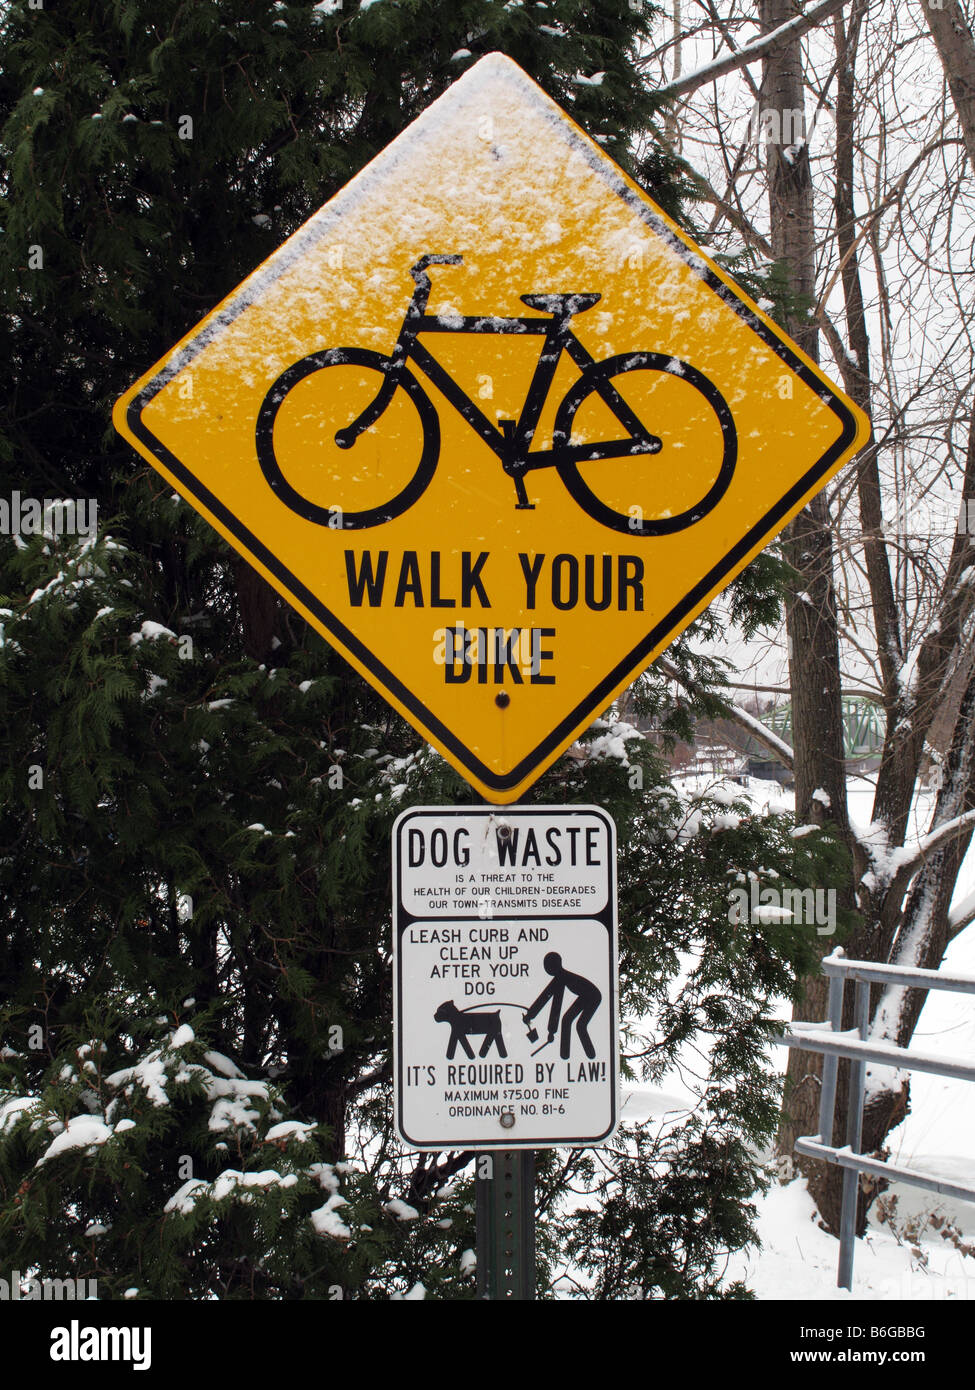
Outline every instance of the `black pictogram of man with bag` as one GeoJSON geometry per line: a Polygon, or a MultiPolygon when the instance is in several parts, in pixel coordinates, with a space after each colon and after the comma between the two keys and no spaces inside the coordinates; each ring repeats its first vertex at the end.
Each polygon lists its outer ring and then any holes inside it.
{"type": "Polygon", "coordinates": [[[544,970],[553,978],[523,1016],[527,1026],[550,1001],[548,1023],[548,1043],[553,1042],[561,1016],[560,1057],[567,1060],[570,1056],[572,1030],[574,1025],[586,1057],[595,1058],[596,1050],[587,1030],[587,1026],[595,1014],[602,1000],[601,992],[593,982],[582,976],[569,971],[564,967],[561,956],[555,952],[548,952],[543,959],[544,970]],[[563,1015],[562,1010],[566,992],[574,997],[563,1015]]]}

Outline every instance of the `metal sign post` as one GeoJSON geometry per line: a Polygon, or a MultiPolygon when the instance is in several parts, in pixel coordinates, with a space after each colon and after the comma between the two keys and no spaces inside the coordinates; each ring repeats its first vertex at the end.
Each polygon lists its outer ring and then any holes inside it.
{"type": "Polygon", "coordinates": [[[476,1210],[477,1297],[482,1300],[529,1301],[535,1299],[535,1154],[533,1150],[495,1150],[477,1157],[476,1210]]]}

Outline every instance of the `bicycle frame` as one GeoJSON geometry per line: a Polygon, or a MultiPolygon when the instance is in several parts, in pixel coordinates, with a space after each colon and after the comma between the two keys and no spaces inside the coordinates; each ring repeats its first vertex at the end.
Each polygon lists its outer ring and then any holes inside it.
{"type": "Polygon", "coordinates": [[[597,363],[570,328],[571,317],[592,307],[601,297],[597,294],[525,295],[524,302],[547,310],[549,317],[521,317],[463,316],[448,323],[425,311],[432,285],[426,268],[433,264],[461,264],[462,256],[423,256],[410,271],[417,285],[390,359],[393,364],[374,402],[350,425],[336,434],[337,444],[346,449],[385,411],[408,361],[413,361],[496,455],[516,485],[518,509],[534,509],[525,492],[524,474],[534,469],[660,452],[662,441],[650,433],[610,382],[599,383],[595,389],[628,432],[627,439],[575,445],[556,435],[551,448],[530,452],[534,435],[563,351],[567,353],[582,373],[597,363]],[[419,340],[419,334],[528,335],[545,339],[519,418],[492,423],[419,340]]]}

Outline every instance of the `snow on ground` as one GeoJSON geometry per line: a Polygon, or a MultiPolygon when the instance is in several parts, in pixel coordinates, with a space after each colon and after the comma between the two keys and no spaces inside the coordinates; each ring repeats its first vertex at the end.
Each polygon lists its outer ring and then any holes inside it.
{"type": "MultiPolygon", "coordinates": [[[[892,1301],[969,1300],[975,1297],[975,1258],[964,1255],[932,1228],[915,1245],[906,1234],[878,1222],[875,1204],[866,1237],[856,1243],[852,1292],[836,1288],[839,1243],[817,1225],[813,1203],[801,1180],[783,1186],[775,1185],[760,1203],[759,1232],[763,1249],[732,1257],[727,1277],[742,1279],[758,1299],[795,1301],[850,1300],[892,1301]]],[[[975,1208],[969,1204],[951,1203],[914,1189],[913,1198],[919,1208],[959,1216],[962,1205],[968,1207],[967,1224],[970,1238],[975,1232],[975,1208]]],[[[912,1190],[899,1188],[901,1195],[912,1190]]]]}
{"type": "MultiPolygon", "coordinates": [[[[911,1087],[911,1112],[904,1123],[891,1134],[891,1159],[911,1166],[929,1168],[975,1185],[975,1083],[915,1072],[911,1087]]],[[[932,992],[924,1008],[914,1036],[918,1047],[975,1062],[975,996],[932,992]]],[[[943,968],[975,977],[975,924],[950,944],[943,968]]],[[[872,822],[873,785],[867,778],[851,778],[849,784],[850,816],[863,828],[872,822]]],[[[975,891],[975,848],[973,844],[960,871],[954,901],[958,903],[975,891]]],[[[772,784],[760,784],[749,778],[748,794],[759,803],[768,800],[792,803],[792,794],[772,784]]],[[[926,832],[932,805],[929,794],[922,794],[915,809],[910,834],[918,837],[926,832]]]]}
{"type": "MultiPolygon", "coordinates": [[[[911,1111],[906,1120],[890,1136],[891,1159],[975,1186],[975,1083],[914,1072],[911,1084],[911,1111]]],[[[934,992],[929,996],[913,1037],[918,1048],[975,1061],[975,996],[934,992]]],[[[975,926],[966,930],[950,945],[943,964],[945,969],[975,977],[975,926]]],[[[850,779],[850,813],[861,826],[870,823],[873,786],[864,779],[850,779]]],[[[975,889],[975,845],[969,850],[959,875],[954,900],[958,904],[975,889]]],[[[932,799],[926,794],[918,799],[910,834],[920,836],[928,827],[932,799]]],[[[975,1221],[968,1228],[975,1235],[975,1221]]]]}
{"type": "MultiPolygon", "coordinates": [[[[911,1086],[911,1113],[891,1137],[891,1158],[911,1166],[932,1168],[975,1186],[975,1083],[915,1072],[911,1086]],[[964,1179],[958,1165],[966,1171],[964,1179]]],[[[934,993],[929,996],[914,1035],[917,1047],[975,1061],[975,995],[934,993]]],[[[949,947],[943,968],[975,977],[975,925],[962,932],[949,947]]],[[[975,852],[970,849],[961,871],[955,897],[957,903],[975,888],[975,852]]]]}
{"type": "MultiPolygon", "coordinates": [[[[886,1195],[889,1206],[874,1203],[866,1237],[857,1242],[852,1293],[836,1288],[839,1243],[819,1227],[813,1203],[801,1179],[785,1185],[775,1183],[765,1197],[757,1199],[761,1248],[737,1255],[729,1263],[727,1278],[743,1280],[759,1299],[801,1301],[837,1300],[912,1301],[975,1299],[975,1202],[961,1202],[895,1182],[886,1195]],[[957,1247],[961,1244],[974,1250],[970,1255],[957,1247]]],[[[890,1136],[891,1160],[975,1187],[975,1083],[917,1073],[912,1074],[910,1115],[890,1136]]],[[[914,1034],[919,1047],[975,1061],[975,996],[932,992],[914,1034]]],[[[688,1078],[676,1070],[664,1078],[662,1088],[624,1087],[622,1120],[658,1124],[677,1119],[694,1100],[688,1078]]],[[[975,977],[975,924],[951,944],[944,968],[975,977]]],[[[873,787],[865,778],[850,781],[850,811],[855,822],[864,827],[871,823],[873,787]]],[[[774,784],[749,780],[746,792],[757,804],[791,802],[791,795],[774,784]]],[[[956,904],[975,890],[975,845],[960,871],[955,898],[956,904]]],[[[911,834],[924,834],[930,813],[930,800],[924,796],[916,809],[911,834]]],[[[784,1053],[778,1054],[777,1065],[784,1067],[784,1053]]],[[[701,791],[714,780],[701,779],[701,791]]]]}
{"type": "Polygon", "coordinates": [[[645,1087],[624,1086],[622,1091],[621,1122],[625,1124],[635,1124],[652,1120],[677,1119],[688,1110],[694,1099],[690,1091],[680,1086],[675,1077],[675,1085],[669,1093],[645,1087]]]}
{"type": "MultiPolygon", "coordinates": [[[[767,1194],[756,1199],[760,1247],[732,1256],[726,1271],[726,1281],[741,1280],[759,1300],[786,1301],[962,1301],[975,1299],[975,1203],[956,1201],[901,1184],[892,1184],[886,1197],[887,1207],[875,1202],[870,1216],[867,1235],[856,1244],[852,1293],[837,1287],[839,1242],[820,1227],[813,1201],[801,1179],[782,1185],[775,1181],[767,1194]],[[959,1245],[967,1246],[974,1252],[968,1255],[959,1245]]],[[[622,1120],[629,1123],[647,1122],[654,1127],[678,1120],[692,1101],[691,1093],[677,1083],[665,1091],[644,1087],[623,1088],[622,1120]]],[[[934,1170],[959,1182],[973,1182],[975,1167],[969,1160],[928,1153],[914,1156],[916,1166],[934,1170]]]]}
{"type": "MultiPolygon", "coordinates": [[[[852,1293],[837,1287],[839,1242],[820,1227],[813,1201],[801,1179],[782,1185],[775,1181],[767,1194],[756,1199],[760,1248],[739,1253],[729,1260],[725,1281],[741,1280],[760,1300],[809,1302],[862,1300],[885,1301],[975,1300],[975,1203],[956,1201],[901,1184],[892,1184],[882,1203],[875,1203],[870,1216],[867,1235],[856,1244],[852,1293]]],[[[643,1087],[624,1087],[622,1117],[628,1123],[648,1122],[653,1127],[680,1119],[693,1097],[678,1083],[666,1091],[643,1087]]],[[[975,1167],[968,1159],[952,1158],[934,1150],[914,1156],[914,1163],[960,1182],[973,1182],[975,1167]]],[[[946,1129],[947,1141],[955,1143],[954,1136],[946,1129]]]]}

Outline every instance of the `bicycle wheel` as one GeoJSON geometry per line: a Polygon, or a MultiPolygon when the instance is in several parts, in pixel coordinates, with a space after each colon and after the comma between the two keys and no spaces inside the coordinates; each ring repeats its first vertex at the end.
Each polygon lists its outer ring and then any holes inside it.
{"type": "MultiPolygon", "coordinates": [[[[708,484],[702,496],[689,505],[684,497],[676,514],[665,513],[666,491],[661,479],[672,478],[677,491],[681,476],[673,471],[678,460],[675,450],[668,459],[666,433],[661,433],[663,444],[659,466],[651,470],[646,463],[636,479],[632,478],[633,465],[640,456],[638,446],[630,456],[621,450],[615,461],[630,468],[628,487],[640,495],[623,499],[618,495],[610,505],[597,494],[579,471],[588,464],[604,473],[603,492],[609,488],[608,460],[593,448],[594,460],[588,461],[581,446],[572,457],[556,465],[556,471],[571,496],[588,515],[609,528],[636,536],[656,536],[670,534],[690,527],[708,514],[724,495],[732,479],[737,461],[737,434],[729,406],[710,380],[690,365],[661,353],[637,352],[618,355],[587,367],[559,406],[553,438],[569,448],[578,411],[595,392],[616,415],[616,408],[605,398],[612,378],[639,371],[657,373],[656,384],[668,377],[685,383],[694,393],[676,397],[670,407],[679,406],[682,422],[692,415],[709,441],[708,457],[690,460],[708,484]]],[[[664,422],[650,421],[651,426],[660,433],[664,422]]]]}
{"type": "MultiPolygon", "coordinates": [[[[370,375],[360,376],[352,393],[327,393],[325,399],[333,408],[329,429],[334,444],[335,422],[346,429],[378,395],[394,365],[389,357],[367,349],[335,348],[307,355],[285,370],[270,387],[259,410],[255,435],[257,455],[263,475],[278,498],[293,511],[308,520],[335,529],[361,529],[380,525],[402,514],[416,502],[430,482],[439,460],[440,434],[437,412],[414,377],[402,367],[398,369],[395,389],[389,404],[397,403],[400,387],[419,415],[419,459],[408,481],[388,500],[346,507],[345,501],[356,503],[356,448],[362,459],[367,436],[383,473],[398,467],[402,475],[402,446],[398,434],[379,441],[367,429],[347,451],[341,465],[333,464],[330,473],[304,450],[293,450],[294,459],[288,461],[289,471],[304,471],[322,487],[331,481],[339,495],[329,497],[327,503],[304,496],[285,475],[275,447],[275,428],[281,411],[294,389],[317,373],[337,368],[362,368],[370,375]]],[[[383,480],[376,466],[368,482],[371,492],[382,491],[383,480]]]]}

